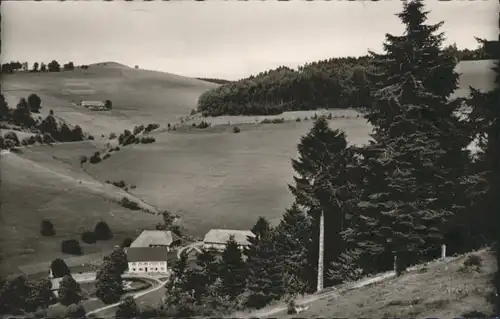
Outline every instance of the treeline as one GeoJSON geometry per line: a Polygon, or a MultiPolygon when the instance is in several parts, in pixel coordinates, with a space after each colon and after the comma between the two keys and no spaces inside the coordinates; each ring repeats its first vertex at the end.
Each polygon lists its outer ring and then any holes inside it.
{"type": "MultiPolygon", "coordinates": [[[[3,95],[0,95],[0,122],[4,122],[19,127],[23,130],[35,134],[27,138],[20,140],[14,132],[7,132],[4,136],[0,136],[0,148],[12,148],[22,145],[24,146],[39,143],[49,144],[55,142],[70,142],[81,141],[85,139],[93,139],[93,136],[84,133],[81,127],[77,125],[71,128],[69,125],[56,119],[52,110],[49,113],[45,118],[39,116],[35,118],[34,114],[39,114],[42,102],[40,97],[34,93],[25,98],[21,98],[16,107],[12,109],[9,107],[3,95]]],[[[1,126],[8,129],[10,127],[5,125],[1,126]]]]}
{"type": "Polygon", "coordinates": [[[211,78],[196,78],[196,79],[208,82],[210,82],[218,84],[225,84],[233,82],[228,80],[223,79],[211,78]]]}
{"type": "MultiPolygon", "coordinates": [[[[364,56],[362,57],[353,57],[333,58],[307,64],[295,70],[284,66],[237,81],[226,83],[202,94],[198,101],[198,111],[205,116],[236,115],[276,115],[286,111],[309,110],[324,108],[333,108],[337,109],[352,108],[357,109],[371,107],[369,93],[374,88],[368,79],[371,73],[375,72],[376,62],[372,56],[364,56]]],[[[458,50],[456,45],[449,46],[443,49],[444,52],[453,56],[459,60],[474,60],[491,59],[491,54],[486,53],[498,42],[479,40],[481,46],[475,50],[458,50]]]]}
{"type": "MultiPolygon", "coordinates": [[[[205,316],[228,314],[238,309],[263,307],[274,300],[287,300],[298,294],[316,291],[320,279],[327,286],[355,280],[367,275],[392,270],[396,255],[396,275],[401,275],[408,266],[439,258],[441,244],[447,244],[447,255],[462,254],[500,241],[500,203],[497,198],[500,187],[500,116],[497,110],[500,88],[487,93],[472,89],[470,99],[448,99],[457,88],[456,58],[440,49],[444,36],[438,32],[440,25],[426,25],[414,21],[425,21],[426,13],[422,0],[405,3],[399,16],[409,32],[402,36],[386,35],[383,54],[370,53],[377,71],[369,75],[370,82],[375,84],[370,95],[371,108],[366,111],[366,118],[374,128],[372,142],[363,146],[349,146],[344,131],[329,128],[327,118],[320,117],[298,145],[298,157],[292,161],[294,181],[289,187],[295,199],[293,205],[287,210],[278,226],[272,228],[264,218],[260,218],[252,230],[256,236],[247,250],[240,252],[234,240],[230,240],[219,259],[213,257],[214,252],[204,251],[198,255],[195,268],[186,267],[186,255],[175,264],[163,307],[156,312],[156,316],[205,316]],[[479,151],[473,154],[466,147],[479,137],[479,151]],[[459,112],[465,102],[472,112],[464,118],[459,112]],[[407,53],[409,47],[413,51],[410,59],[407,53]],[[318,238],[324,233],[323,242],[318,238]],[[317,261],[323,256],[323,264],[317,261]]],[[[499,276],[493,283],[500,293],[499,276]]],[[[495,81],[500,85],[500,73],[495,81]]]]}
{"type": "MultiPolygon", "coordinates": [[[[71,61],[62,65],[56,60],[52,60],[52,61],[48,63],[40,62],[34,62],[30,70],[29,67],[28,62],[24,62],[22,63],[18,61],[14,62],[5,63],[1,65],[1,73],[13,73],[20,70],[24,71],[35,72],[52,72],[69,71],[74,70],[77,66],[71,61]]],[[[90,67],[87,65],[82,65],[78,68],[84,69],[88,69],[90,67]]]]}

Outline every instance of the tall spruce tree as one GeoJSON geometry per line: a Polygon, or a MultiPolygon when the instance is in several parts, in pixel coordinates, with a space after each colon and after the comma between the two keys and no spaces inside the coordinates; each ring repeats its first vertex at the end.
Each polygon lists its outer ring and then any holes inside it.
{"type": "Polygon", "coordinates": [[[443,33],[436,33],[443,23],[424,25],[428,12],[423,11],[423,1],[416,0],[404,4],[403,11],[397,15],[406,27],[403,36],[386,35],[384,46],[385,54],[371,54],[376,60],[378,74],[372,76],[375,90],[372,107],[366,117],[374,127],[374,142],[363,148],[362,153],[367,187],[359,204],[360,215],[355,217],[356,225],[348,233],[352,240],[368,253],[371,262],[366,266],[374,265],[372,257],[380,257],[378,268],[385,269],[392,263],[392,251],[406,252],[414,258],[421,253],[431,254],[430,250],[439,246],[453,216],[462,212],[467,205],[463,180],[469,164],[469,153],[464,150],[469,141],[466,126],[456,113],[462,101],[458,99],[449,100],[450,95],[456,90],[458,75],[454,70],[456,62],[452,56],[441,50],[443,33]]]}
{"type": "MultiPolygon", "coordinates": [[[[302,137],[298,146],[299,158],[291,161],[293,168],[298,176],[294,177],[295,185],[288,186],[295,198],[295,202],[312,218],[312,235],[313,244],[308,255],[310,265],[309,269],[317,269],[319,249],[319,231],[321,214],[324,214],[324,225],[325,229],[324,242],[324,264],[328,265],[337,258],[344,250],[343,240],[341,235],[345,227],[346,216],[352,214],[353,200],[357,193],[356,180],[360,174],[352,173],[356,166],[355,154],[352,148],[348,147],[345,133],[339,130],[331,130],[325,117],[319,117],[308,134],[302,137]]],[[[312,287],[317,282],[311,278],[308,284],[312,287]]]]}
{"type": "Polygon", "coordinates": [[[483,208],[486,213],[484,218],[488,223],[489,227],[485,228],[484,232],[492,235],[498,268],[494,278],[494,283],[496,291],[495,306],[496,317],[500,315],[500,203],[497,198],[500,191],[500,110],[499,106],[500,98],[500,38],[498,43],[490,49],[494,52],[488,52],[490,55],[495,57],[495,63],[493,69],[495,73],[495,85],[494,89],[488,92],[483,92],[472,88],[468,102],[472,109],[469,118],[470,123],[473,128],[473,136],[478,138],[478,146],[481,152],[480,162],[483,166],[482,172],[478,171],[478,178],[485,181],[487,186],[485,192],[481,198],[484,199],[485,204],[483,208]]]}
{"type": "Polygon", "coordinates": [[[291,208],[287,209],[275,231],[275,243],[276,257],[278,258],[283,278],[283,283],[286,293],[290,295],[304,293],[314,291],[316,282],[317,268],[317,241],[312,238],[313,233],[312,228],[311,218],[302,211],[297,204],[293,204],[291,208]]]}
{"type": "Polygon", "coordinates": [[[222,294],[228,296],[232,299],[236,298],[240,294],[242,293],[245,287],[245,283],[247,272],[246,264],[243,260],[243,255],[238,245],[233,236],[231,236],[226,245],[226,247],[222,253],[220,264],[220,274],[222,281],[222,285],[223,289],[222,294]]]}
{"type": "Polygon", "coordinates": [[[252,308],[260,308],[268,304],[270,301],[278,299],[284,295],[283,276],[281,266],[282,257],[277,254],[275,244],[275,235],[274,231],[268,231],[260,234],[256,242],[252,244],[252,254],[247,258],[248,274],[246,282],[246,286],[249,293],[245,302],[246,306],[252,308]]]}

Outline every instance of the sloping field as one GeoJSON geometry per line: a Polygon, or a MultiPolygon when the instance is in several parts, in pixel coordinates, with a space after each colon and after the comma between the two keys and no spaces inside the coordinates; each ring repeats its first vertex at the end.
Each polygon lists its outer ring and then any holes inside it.
{"type": "MultiPolygon", "coordinates": [[[[92,229],[98,221],[105,220],[115,234],[112,240],[91,245],[83,245],[84,254],[92,254],[107,250],[118,244],[127,236],[134,236],[141,227],[153,227],[159,219],[155,216],[139,211],[131,211],[115,203],[112,198],[121,196],[109,185],[103,186],[98,182],[71,171],[62,165],[41,165],[12,153],[1,155],[1,181],[2,185],[0,189],[1,209],[0,238],[2,242],[0,268],[0,274],[20,271],[19,267],[60,258],[70,257],[60,253],[60,241],[67,239],[79,239],[84,229],[92,229]],[[52,237],[41,237],[40,232],[40,223],[43,218],[49,219],[55,225],[56,235],[52,237]]],[[[38,271],[46,271],[46,268],[38,271]]]]}
{"type": "Polygon", "coordinates": [[[211,83],[167,73],[129,68],[108,62],[108,65],[91,65],[88,70],[78,69],[55,73],[39,73],[21,72],[2,76],[2,90],[10,106],[14,108],[21,97],[26,97],[32,93],[38,94],[42,100],[42,116],[46,115],[51,109],[71,124],[78,124],[85,130],[95,135],[106,134],[121,131],[126,128],[130,128],[137,124],[157,123],[162,124],[177,121],[179,117],[187,114],[196,107],[197,97],[206,90],[217,86],[217,84],[211,83]],[[113,108],[110,112],[98,111],[91,111],[75,105],[82,100],[96,101],[110,99],[113,104],[113,108]]]}
{"type": "MultiPolygon", "coordinates": [[[[240,125],[241,131],[238,135],[229,130],[211,132],[207,131],[179,133],[164,133],[155,135],[156,142],[148,145],[134,145],[130,147],[123,147],[121,151],[100,163],[89,167],[89,172],[101,180],[122,180],[138,186],[131,192],[154,206],[178,212],[182,217],[183,225],[196,235],[203,235],[211,228],[238,228],[246,229],[254,223],[259,215],[264,215],[271,219],[280,218],[284,211],[291,203],[292,198],[286,184],[292,181],[293,172],[290,160],[297,155],[296,145],[299,140],[312,126],[312,121],[306,122],[291,122],[283,124],[249,125],[240,125]]],[[[350,142],[358,144],[367,142],[370,127],[361,121],[355,119],[331,120],[331,127],[346,129],[350,142]]]]}
{"type": "Polygon", "coordinates": [[[273,313],[272,318],[327,318],[430,318],[484,318],[492,316],[491,298],[494,293],[492,278],[497,269],[496,261],[491,251],[481,251],[476,253],[472,253],[454,260],[438,261],[405,274],[398,278],[387,279],[375,284],[344,292],[335,293],[307,304],[308,309],[300,314],[288,315],[283,311],[273,313]],[[477,268],[463,265],[470,255],[480,256],[477,268]]]}

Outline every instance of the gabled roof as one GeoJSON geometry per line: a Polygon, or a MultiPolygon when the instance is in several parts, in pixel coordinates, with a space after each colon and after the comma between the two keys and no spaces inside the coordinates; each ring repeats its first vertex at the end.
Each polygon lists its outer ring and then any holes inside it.
{"type": "Polygon", "coordinates": [[[129,247],[126,252],[127,256],[127,261],[130,262],[158,261],[167,261],[167,252],[166,248],[162,247],[129,247]]]}
{"type": "Polygon", "coordinates": [[[84,105],[99,106],[103,106],[106,104],[102,101],[82,101],[81,103],[82,107],[84,105]]]}
{"type": "Polygon", "coordinates": [[[133,242],[130,247],[139,247],[162,246],[169,246],[176,242],[182,239],[171,231],[151,230],[144,230],[133,242]]]}
{"type": "Polygon", "coordinates": [[[232,234],[236,242],[241,245],[249,245],[247,237],[256,237],[251,231],[247,230],[240,230],[218,229],[211,229],[205,236],[203,242],[206,243],[222,244],[226,244],[232,234]]]}

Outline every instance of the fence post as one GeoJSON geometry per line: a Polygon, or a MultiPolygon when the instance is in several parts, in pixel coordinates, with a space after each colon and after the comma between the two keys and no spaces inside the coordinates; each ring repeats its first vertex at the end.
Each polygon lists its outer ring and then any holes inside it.
{"type": "Polygon", "coordinates": [[[446,244],[443,244],[441,247],[441,259],[445,259],[446,257],[446,244]]]}

